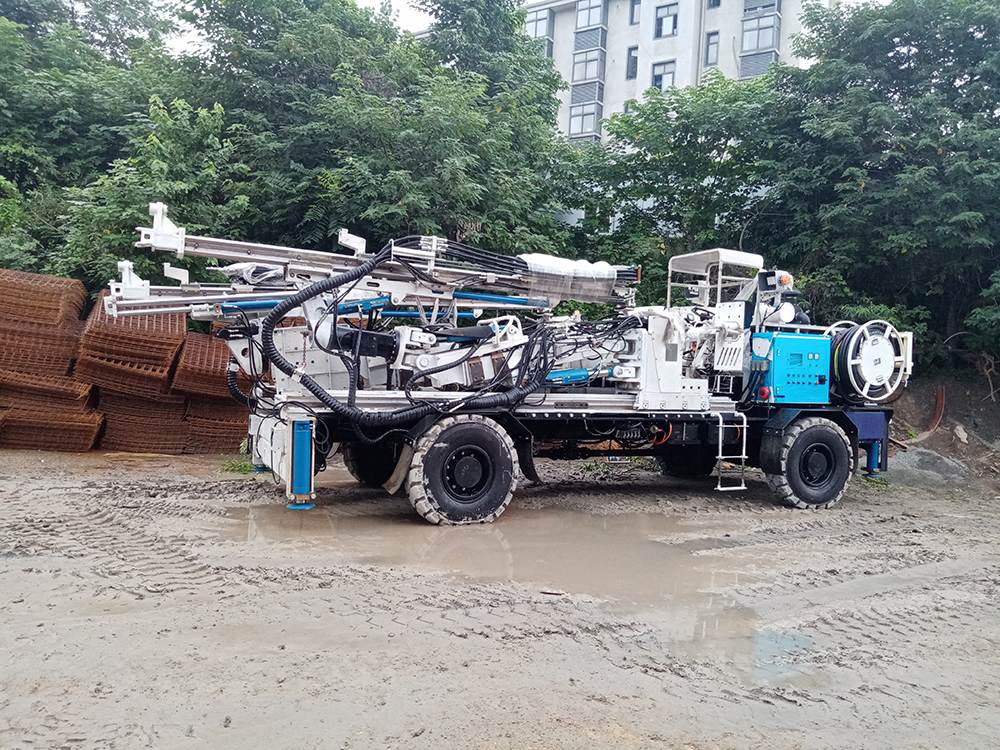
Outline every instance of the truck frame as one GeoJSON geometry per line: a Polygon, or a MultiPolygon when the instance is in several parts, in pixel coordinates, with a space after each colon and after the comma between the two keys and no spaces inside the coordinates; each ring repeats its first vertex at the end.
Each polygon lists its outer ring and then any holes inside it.
{"type": "Polygon", "coordinates": [[[231,394],[249,409],[253,461],[281,478],[288,501],[306,506],[315,498],[314,477],[338,448],[352,474],[363,484],[405,491],[416,512],[433,524],[490,523],[506,509],[521,475],[537,482],[535,457],[574,459],[597,455],[653,456],[667,473],[679,476],[714,476],[717,491],[745,490],[746,467],[760,467],[778,501],[797,508],[827,508],[839,500],[865,452],[867,472],[886,471],[891,406],[912,373],[912,335],[882,320],[815,326],[801,308],[791,274],[765,269],[762,256],[723,248],[670,258],[666,306],[638,307],[634,297],[642,269],[532,254],[507,257],[439,237],[407,236],[369,254],[365,240],[340,230],[342,254],[193,236],[167,219],[166,205],[153,203],[153,227],[140,228],[139,247],[220,261],[229,283],[191,283],[187,271],[164,263],[164,274],[178,286],[151,286],[124,260],[104,304],[111,315],[182,312],[211,323],[232,354],[228,376],[231,394]],[[612,314],[596,322],[552,311],[566,300],[609,304],[612,314]],[[253,384],[246,394],[238,386],[239,371],[253,384]]]}

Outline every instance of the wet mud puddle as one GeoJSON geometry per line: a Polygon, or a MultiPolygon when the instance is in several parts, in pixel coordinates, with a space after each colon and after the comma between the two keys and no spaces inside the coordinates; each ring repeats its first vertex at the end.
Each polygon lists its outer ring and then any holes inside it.
{"type": "Polygon", "coordinates": [[[726,548],[724,523],[651,514],[600,516],[575,511],[509,509],[500,522],[485,526],[435,527],[414,518],[407,505],[398,515],[344,515],[342,506],[320,506],[308,511],[294,511],[278,505],[231,508],[223,539],[241,543],[252,556],[254,547],[279,548],[292,563],[308,560],[308,564],[363,564],[444,573],[471,580],[515,582],[548,594],[585,594],[608,601],[615,610],[653,627],[659,640],[674,655],[695,659],[708,659],[726,666],[750,683],[798,683],[812,679],[788,657],[811,646],[807,638],[775,631],[752,609],[735,604],[722,591],[740,583],[750,583],[770,574],[773,564],[765,555],[732,557],[713,554],[713,549],[726,548]]]}

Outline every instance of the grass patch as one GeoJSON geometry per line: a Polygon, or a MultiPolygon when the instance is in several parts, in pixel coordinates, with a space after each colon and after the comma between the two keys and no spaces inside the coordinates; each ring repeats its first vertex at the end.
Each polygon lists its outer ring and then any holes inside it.
{"type": "Polygon", "coordinates": [[[883,488],[887,488],[891,485],[888,480],[881,476],[875,476],[861,475],[861,478],[868,484],[874,487],[883,488]]]}
{"type": "Polygon", "coordinates": [[[223,461],[221,467],[223,472],[243,474],[250,474],[254,468],[252,461],[246,456],[239,456],[241,457],[228,458],[223,461]]]}

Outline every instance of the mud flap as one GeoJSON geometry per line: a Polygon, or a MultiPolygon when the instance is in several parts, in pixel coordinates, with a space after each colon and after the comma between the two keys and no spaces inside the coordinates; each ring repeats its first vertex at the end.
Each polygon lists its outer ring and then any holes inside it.
{"type": "Polygon", "coordinates": [[[785,430],[802,412],[798,409],[781,409],[770,418],[763,428],[760,451],[759,468],[767,474],[777,475],[782,473],[781,461],[782,445],[785,430]]]}
{"type": "Polygon", "coordinates": [[[538,476],[535,468],[532,450],[532,439],[517,439],[515,442],[521,473],[529,480],[537,483],[541,481],[538,476]]]}
{"type": "Polygon", "coordinates": [[[391,494],[395,494],[403,484],[411,465],[414,452],[413,446],[417,439],[422,435],[439,419],[439,415],[427,415],[408,431],[402,445],[401,453],[393,473],[387,481],[381,486],[391,494]]]}
{"type": "Polygon", "coordinates": [[[397,462],[395,470],[388,480],[383,484],[383,488],[387,490],[390,494],[394,494],[399,490],[403,483],[409,470],[414,452],[413,446],[408,443],[404,442],[402,448],[400,456],[397,462]]]}

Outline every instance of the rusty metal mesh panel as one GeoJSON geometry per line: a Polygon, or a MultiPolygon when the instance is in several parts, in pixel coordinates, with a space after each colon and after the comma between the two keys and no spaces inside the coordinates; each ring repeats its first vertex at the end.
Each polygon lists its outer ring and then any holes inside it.
{"type": "Polygon", "coordinates": [[[62,356],[55,356],[37,355],[28,350],[0,347],[0,368],[41,375],[62,376],[67,375],[72,364],[72,359],[62,356]]]}
{"type": "Polygon", "coordinates": [[[101,388],[99,394],[99,404],[106,417],[106,425],[100,444],[101,449],[128,452],[177,454],[183,453],[187,441],[188,429],[184,421],[186,407],[185,398],[175,395],[160,395],[153,398],[138,397],[133,394],[101,388]]]}
{"type": "Polygon", "coordinates": [[[86,298],[86,291],[82,282],[73,279],[0,269],[0,319],[7,321],[19,321],[40,323],[55,326],[78,319],[86,298]]]}
{"type": "Polygon", "coordinates": [[[113,414],[117,417],[131,417],[136,421],[137,429],[143,430],[154,429],[164,422],[181,422],[184,418],[187,408],[186,399],[181,395],[176,394],[164,395],[149,398],[101,387],[99,391],[99,408],[107,414],[113,414]]]}
{"type": "Polygon", "coordinates": [[[79,413],[67,413],[62,410],[24,409],[18,408],[0,412],[0,448],[44,450],[72,452],[84,452],[92,449],[103,422],[103,415],[95,412],[79,413]]]}
{"type": "MultiPolygon", "coordinates": [[[[189,393],[229,398],[229,392],[226,380],[227,369],[230,357],[230,350],[224,342],[209,335],[189,332],[186,337],[174,377],[173,385],[175,389],[189,393]]],[[[243,392],[247,392],[248,385],[244,379],[243,392]]]]}
{"type": "Polygon", "coordinates": [[[35,323],[3,321],[0,325],[0,347],[25,349],[40,354],[61,354],[72,360],[79,350],[82,322],[71,323],[58,326],[49,326],[35,323]]]}
{"type": "Polygon", "coordinates": [[[248,423],[249,409],[230,398],[216,398],[200,395],[192,395],[188,397],[187,416],[196,418],[226,422],[236,422],[246,427],[248,423]]]}
{"type": "Polygon", "coordinates": [[[69,377],[47,376],[0,369],[0,408],[16,408],[81,413],[86,411],[92,387],[90,384],[81,383],[69,377]]]}
{"type": "Polygon", "coordinates": [[[195,454],[218,454],[235,453],[239,451],[241,442],[247,435],[248,428],[246,422],[230,422],[189,417],[187,421],[188,429],[188,444],[185,452],[195,454]]]}
{"type": "Polygon", "coordinates": [[[78,359],[74,372],[74,378],[82,382],[93,384],[133,395],[158,398],[168,394],[170,381],[170,366],[161,366],[94,357],[86,355],[78,359]]]}
{"type": "Polygon", "coordinates": [[[93,357],[170,367],[183,344],[186,332],[186,317],[183,313],[156,315],[137,315],[112,318],[105,312],[103,300],[108,294],[106,289],[101,294],[86,323],[81,343],[81,355],[93,357]]]}
{"type": "Polygon", "coordinates": [[[78,353],[81,329],[79,322],[64,324],[57,327],[35,323],[2,321],[0,325],[0,368],[42,375],[66,375],[78,353]]]}

